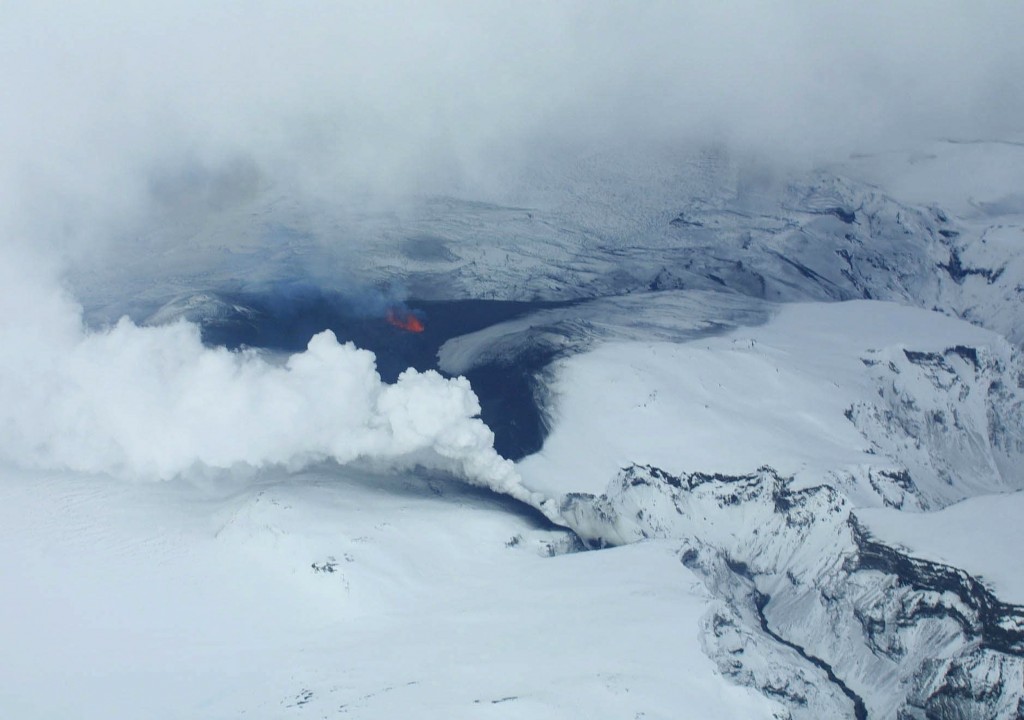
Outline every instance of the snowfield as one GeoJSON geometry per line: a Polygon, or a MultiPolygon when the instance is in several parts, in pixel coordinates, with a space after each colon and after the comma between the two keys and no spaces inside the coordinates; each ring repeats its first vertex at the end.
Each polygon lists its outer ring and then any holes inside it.
{"type": "MultiPolygon", "coordinates": [[[[764,325],[736,330],[725,335],[678,343],[609,342],[590,352],[555,363],[552,391],[553,430],[542,451],[518,464],[529,487],[550,494],[602,491],[618,470],[632,463],[652,464],[672,473],[693,472],[740,474],[767,465],[807,486],[865,474],[868,468],[889,469],[901,463],[901,448],[871,442],[848,415],[854,406],[877,403],[880,382],[905,382],[916,403],[935,405],[949,389],[929,387],[896,372],[878,378],[874,368],[892,360],[907,364],[905,351],[929,353],[960,345],[1009,357],[1011,349],[998,335],[934,313],[887,303],[860,301],[828,304],[792,304],[775,307],[775,316],[764,325]]],[[[994,490],[1020,486],[1024,479],[1019,453],[1015,452],[1007,476],[988,467],[992,462],[981,452],[979,472],[990,472],[994,490]]],[[[882,501],[858,490],[853,497],[871,506],[882,501]]],[[[983,431],[988,419],[983,406],[979,417],[970,418],[983,431]]],[[[936,494],[954,492],[936,487],[936,494]]]]}
{"type": "Polygon", "coordinates": [[[188,483],[134,485],[107,477],[59,473],[32,473],[6,468],[0,486],[0,580],[6,621],[0,625],[1,704],[8,718],[126,718],[323,717],[391,718],[411,711],[424,718],[674,718],[682,707],[694,718],[772,718],[778,706],[753,691],[724,682],[696,638],[709,598],[701,581],[680,564],[672,544],[652,543],[601,553],[570,553],[573,538],[493,496],[448,481],[329,468],[287,477],[278,472],[188,483]]]}

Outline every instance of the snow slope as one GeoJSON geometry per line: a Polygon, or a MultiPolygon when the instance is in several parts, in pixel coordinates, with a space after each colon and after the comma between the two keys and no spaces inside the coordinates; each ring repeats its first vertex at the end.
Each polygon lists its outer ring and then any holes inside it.
{"type": "Polygon", "coordinates": [[[411,711],[422,718],[675,718],[681,707],[693,718],[771,718],[778,706],[753,691],[723,682],[695,637],[710,598],[700,582],[680,564],[670,545],[651,544],[602,553],[567,553],[573,538],[516,511],[498,498],[446,481],[327,468],[296,475],[274,473],[163,484],[127,484],[107,477],[60,473],[33,473],[5,468],[0,485],[0,583],[4,622],[0,624],[0,705],[6,718],[54,718],[395,717],[411,711]]]}
{"type": "Polygon", "coordinates": [[[964,569],[985,581],[1005,601],[1024,605],[1024,558],[1021,553],[1024,543],[1024,492],[1016,492],[973,497],[934,513],[908,514],[889,509],[874,508],[857,510],[857,516],[874,536],[887,544],[904,548],[918,557],[964,569]]]}
{"type": "MultiPolygon", "coordinates": [[[[700,574],[717,601],[702,622],[702,641],[722,673],[783,702],[795,718],[1016,717],[1024,706],[1024,609],[996,583],[994,594],[978,580],[986,569],[1003,579],[1018,572],[1012,510],[992,517],[992,528],[950,554],[954,539],[937,545],[928,541],[956,508],[1024,485],[1024,388],[1015,351],[1000,335],[933,312],[874,301],[778,305],[767,323],[714,336],[670,342],[611,341],[555,363],[550,374],[553,429],[542,451],[517,463],[527,488],[561,498],[561,516],[592,548],[674,539],[683,562],[700,574]],[[1000,547],[987,564],[976,561],[986,539],[1000,547]]],[[[984,516],[975,510],[953,526],[966,536],[984,516]]]]}
{"type": "MultiPolygon", "coordinates": [[[[584,354],[557,362],[553,372],[553,430],[542,451],[518,464],[527,486],[546,493],[600,492],[621,468],[633,463],[652,464],[671,472],[715,472],[739,474],[767,464],[805,486],[827,482],[843,487],[860,504],[873,505],[896,501],[883,488],[871,485],[880,473],[912,472],[916,503],[941,505],[962,498],[977,485],[993,491],[1020,487],[1024,480],[1021,449],[1015,445],[1007,454],[989,434],[989,377],[969,366],[961,368],[948,387],[932,385],[909,358],[961,345],[1010,361],[1011,349],[1000,336],[938,314],[885,303],[858,301],[845,303],[782,305],[769,323],[689,342],[610,342],[584,354]],[[873,424],[875,415],[891,419],[909,396],[907,421],[925,424],[950,401],[957,405],[962,428],[936,429],[931,449],[910,452],[895,432],[882,432],[873,424]],[[962,476],[954,487],[942,480],[952,464],[962,476]],[[942,453],[948,442],[959,442],[956,458],[942,453]],[[961,391],[972,393],[978,404],[967,410],[961,391]],[[899,387],[896,400],[885,393],[899,387]]],[[[1005,404],[1018,437],[1022,429],[1019,388],[1005,404]]]]}

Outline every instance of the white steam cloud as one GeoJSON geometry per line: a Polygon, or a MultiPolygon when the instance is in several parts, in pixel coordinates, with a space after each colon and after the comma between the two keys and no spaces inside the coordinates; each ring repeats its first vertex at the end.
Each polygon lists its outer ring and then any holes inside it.
{"type": "Polygon", "coordinates": [[[41,276],[27,278],[10,264],[0,274],[0,308],[7,320],[0,329],[0,459],[30,467],[111,473],[134,479],[169,479],[187,472],[197,464],[213,468],[274,465],[294,467],[329,458],[345,464],[359,459],[423,464],[455,471],[464,478],[547,510],[539,497],[523,489],[513,465],[493,451],[493,434],[478,417],[479,401],[464,378],[448,380],[437,373],[408,370],[392,385],[381,382],[372,353],[339,342],[329,330],[314,336],[305,350],[276,365],[254,353],[203,347],[197,326],[184,322],[158,327],[138,327],[126,319],[106,331],[84,331],[77,306],[53,292],[41,276]]]}

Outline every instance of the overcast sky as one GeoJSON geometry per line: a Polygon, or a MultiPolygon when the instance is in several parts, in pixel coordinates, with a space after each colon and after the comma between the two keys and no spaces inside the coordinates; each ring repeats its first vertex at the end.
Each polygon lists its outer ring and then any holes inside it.
{"type": "Polygon", "coordinates": [[[480,176],[502,162],[527,163],[556,149],[682,141],[719,141],[784,160],[816,161],[937,136],[975,137],[1013,134],[1024,116],[1023,2],[995,2],[592,2],[209,2],[137,3],[106,1],[77,3],[3,2],[0,6],[0,144],[8,233],[60,234],[42,219],[73,215],[83,227],[128,217],[152,198],[154,183],[190,167],[227,166],[302,193],[329,177],[368,191],[416,191],[457,178],[480,176]]]}

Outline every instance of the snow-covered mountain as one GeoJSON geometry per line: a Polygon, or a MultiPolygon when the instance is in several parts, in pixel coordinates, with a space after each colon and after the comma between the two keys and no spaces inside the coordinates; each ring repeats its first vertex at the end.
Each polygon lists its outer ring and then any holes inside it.
{"type": "Polygon", "coordinates": [[[606,2],[152,2],[14,3],[0,14],[0,720],[395,718],[703,720],[1024,720],[1024,355],[1024,45],[1024,3],[606,2]]]}
{"type": "MultiPolygon", "coordinates": [[[[263,195],[203,220],[135,240],[164,261],[158,276],[147,261],[83,268],[71,278],[95,333],[127,332],[101,329],[123,312],[158,333],[183,319],[197,323],[208,341],[294,352],[308,321],[376,350],[384,373],[409,365],[470,377],[499,446],[519,458],[514,470],[483,459],[479,436],[432,429],[411,395],[407,421],[379,404],[369,427],[409,423],[426,439],[388,451],[311,445],[284,461],[286,470],[333,458],[310,475],[262,470],[228,493],[216,473],[173,503],[201,503],[223,563],[242,554],[275,583],[274,603],[318,612],[316,623],[255,634],[284,654],[300,652],[295,637],[315,634],[316,660],[251,697],[246,690],[189,704],[191,716],[241,708],[269,717],[303,710],[381,718],[413,703],[441,716],[564,717],[675,717],[682,706],[694,717],[1016,718],[1024,716],[1024,614],[1017,580],[1024,572],[1015,541],[1024,482],[1023,209],[1014,193],[1024,152],[1017,144],[939,142],[925,152],[860,157],[807,174],[779,177],[713,149],[628,158],[613,150],[573,165],[540,167],[489,199],[420,198],[393,215],[313,208],[263,195]],[[410,336],[382,322],[394,306],[425,319],[426,331],[410,336]],[[354,458],[375,468],[391,452],[413,476],[377,469],[373,480],[345,465],[354,458]],[[525,503],[503,504],[447,478],[451,472],[525,503]]],[[[221,569],[171,567],[185,582],[207,584],[221,569]]],[[[143,558],[134,551],[111,566],[122,586],[143,558]]],[[[264,454],[242,454],[222,466],[240,467],[264,464],[264,454]]],[[[174,531],[149,543],[189,543],[174,531]]],[[[306,365],[296,354],[284,369],[306,365]]],[[[51,477],[58,495],[72,491],[51,477]]]]}
{"type": "MultiPolygon", "coordinates": [[[[3,626],[3,658],[14,684],[0,702],[11,717],[62,717],[84,706],[96,717],[352,716],[497,717],[695,717],[1014,718],[1024,716],[1024,624],[1017,510],[1024,496],[1023,209],[1016,194],[1024,150],[1017,144],[938,142],[923,152],[862,157],[800,174],[778,174],[712,147],[634,156],[612,149],[568,164],[553,160],[477,195],[413,198],[387,214],[311,204],[266,187],[182,222],[145,222],[129,234],[118,262],[79,263],[66,278],[79,304],[40,291],[5,330],[6,397],[2,541],[6,609],[20,621],[3,626]]],[[[7,286],[25,282],[9,267],[7,286]]]]}
{"type": "MultiPolygon", "coordinates": [[[[966,570],[924,559],[874,538],[857,516],[861,509],[889,508],[886,526],[899,527],[896,513],[919,513],[984,495],[1007,492],[1014,501],[1024,484],[1021,438],[1024,387],[1015,349],[999,336],[934,313],[870,301],[783,305],[769,322],[716,337],[684,341],[608,342],[591,352],[559,362],[555,370],[553,431],[541,452],[519,463],[526,484],[562,498],[562,517],[592,546],[621,546],[656,538],[676,540],[683,563],[700,573],[719,602],[703,619],[703,643],[724,674],[782,701],[796,717],[1015,717],[1022,711],[1022,624],[1024,610],[966,570]]],[[[1015,552],[994,549],[1014,578],[1022,568],[1015,552]]],[[[929,541],[919,531],[914,547],[927,555],[929,541]]],[[[1004,514],[1006,526],[997,537],[1017,524],[1004,514]]]]}

